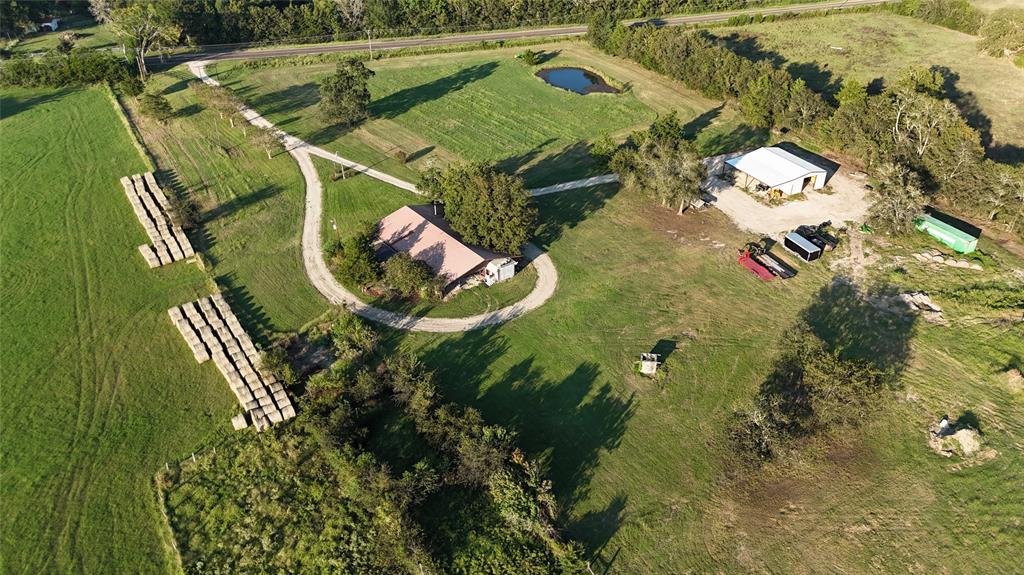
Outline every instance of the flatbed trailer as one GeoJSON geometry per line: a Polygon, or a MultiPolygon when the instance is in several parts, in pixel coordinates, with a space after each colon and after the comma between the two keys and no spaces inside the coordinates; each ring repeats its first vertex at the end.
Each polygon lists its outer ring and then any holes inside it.
{"type": "Polygon", "coordinates": [[[739,250],[738,262],[752,272],[756,276],[764,281],[771,281],[775,276],[771,270],[750,254],[749,250],[739,250]]]}
{"type": "Polygon", "coordinates": [[[782,279],[790,279],[796,275],[796,271],[783,260],[774,255],[769,252],[765,252],[753,257],[757,260],[773,274],[782,279]]]}

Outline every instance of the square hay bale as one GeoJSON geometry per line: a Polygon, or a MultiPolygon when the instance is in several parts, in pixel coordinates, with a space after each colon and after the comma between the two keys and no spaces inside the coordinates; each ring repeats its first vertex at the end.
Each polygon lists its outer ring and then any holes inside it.
{"type": "Polygon", "coordinates": [[[255,400],[249,388],[245,388],[245,389],[238,392],[238,396],[240,404],[245,405],[255,400]]]}
{"type": "Polygon", "coordinates": [[[284,419],[282,415],[277,409],[272,409],[268,411],[267,410],[266,414],[271,423],[281,423],[284,419]]]}
{"type": "Polygon", "coordinates": [[[159,267],[160,263],[159,259],[151,246],[147,244],[144,244],[137,247],[146,262],[149,268],[159,267]]]}
{"type": "Polygon", "coordinates": [[[173,323],[177,324],[180,321],[184,319],[183,312],[179,306],[176,306],[168,309],[168,313],[173,323]]]}
{"type": "Polygon", "coordinates": [[[243,406],[247,411],[251,411],[259,408],[259,404],[257,400],[253,399],[244,403],[243,406]]]}
{"type": "Polygon", "coordinates": [[[263,386],[257,386],[252,388],[253,397],[257,399],[268,396],[267,389],[263,386]]]}
{"type": "Polygon", "coordinates": [[[263,407],[265,411],[270,408],[274,408],[275,405],[272,398],[268,394],[263,396],[256,399],[262,408],[263,407]]]}
{"type": "Polygon", "coordinates": [[[254,421],[254,426],[258,431],[262,431],[270,427],[269,419],[263,416],[254,421]]]}
{"type": "Polygon", "coordinates": [[[284,385],[276,380],[268,383],[268,388],[270,392],[275,394],[284,390],[284,385]]]}
{"type": "Polygon", "coordinates": [[[232,417],[231,421],[233,429],[237,431],[248,427],[248,422],[244,413],[240,413],[232,417]]]}
{"type": "Polygon", "coordinates": [[[280,412],[284,420],[285,419],[290,419],[295,417],[295,412],[294,407],[290,404],[280,407],[280,412]]]}
{"type": "Polygon", "coordinates": [[[288,397],[285,391],[281,390],[273,394],[274,401],[279,405],[283,405],[285,403],[289,401],[288,397]]]}

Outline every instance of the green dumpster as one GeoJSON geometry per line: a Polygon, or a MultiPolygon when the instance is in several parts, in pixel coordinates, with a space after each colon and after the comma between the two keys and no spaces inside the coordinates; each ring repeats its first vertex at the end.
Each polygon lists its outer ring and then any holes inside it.
{"type": "Polygon", "coordinates": [[[927,233],[947,246],[960,253],[970,253],[976,250],[977,238],[955,227],[937,219],[931,215],[926,215],[914,221],[916,228],[920,231],[927,233]]]}

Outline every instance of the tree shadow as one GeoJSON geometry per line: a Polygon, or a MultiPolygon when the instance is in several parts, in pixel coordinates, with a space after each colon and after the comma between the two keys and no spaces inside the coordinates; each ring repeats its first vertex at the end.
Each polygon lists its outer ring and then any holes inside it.
{"type": "Polygon", "coordinates": [[[724,101],[716,107],[706,111],[685,123],[682,127],[682,133],[684,138],[692,140],[702,131],[711,125],[711,124],[721,113],[725,105],[724,101]]]}
{"type": "Polygon", "coordinates": [[[537,232],[534,237],[534,243],[544,250],[548,249],[568,230],[573,228],[599,210],[619,191],[618,184],[607,184],[605,185],[562,192],[539,197],[535,200],[539,209],[537,232]]]}
{"type": "Polygon", "coordinates": [[[795,78],[803,79],[809,89],[822,95],[834,104],[836,95],[841,87],[841,79],[835,78],[831,70],[827,70],[828,64],[823,65],[816,62],[799,62],[786,65],[786,70],[795,78]]]}
{"type": "Polygon", "coordinates": [[[434,145],[430,145],[413,152],[408,155],[405,163],[408,164],[426,156],[436,149],[434,145]]]}
{"type": "Polygon", "coordinates": [[[573,521],[566,528],[573,538],[587,542],[589,554],[598,567],[607,573],[611,567],[617,552],[609,557],[605,557],[606,548],[608,543],[625,522],[627,516],[628,494],[619,491],[608,503],[603,510],[589,511],[573,521]]]}
{"type": "MultiPolygon", "coordinates": [[[[301,84],[295,84],[276,92],[261,94],[254,94],[253,88],[247,87],[232,87],[232,83],[226,84],[251,107],[265,117],[269,115],[289,113],[317,105],[320,101],[319,90],[319,83],[311,81],[301,84]]],[[[279,122],[279,126],[284,124],[279,122]]]]}
{"type": "Polygon", "coordinates": [[[208,224],[221,218],[229,216],[252,205],[256,204],[276,195],[283,191],[281,187],[276,185],[268,185],[261,188],[243,195],[237,196],[226,202],[219,203],[216,207],[201,214],[198,219],[200,224],[208,224]]]}
{"type": "Polygon", "coordinates": [[[215,276],[215,282],[220,288],[231,309],[252,339],[262,348],[266,348],[272,342],[270,337],[275,331],[272,323],[262,307],[256,301],[246,287],[238,281],[236,274],[232,273],[215,276]]]}
{"type": "Polygon", "coordinates": [[[971,410],[965,410],[957,419],[951,427],[954,429],[958,429],[966,427],[969,427],[981,433],[983,433],[980,419],[976,413],[971,410]]]}
{"type": "Polygon", "coordinates": [[[536,145],[526,152],[506,158],[497,162],[495,165],[500,171],[511,174],[518,174],[524,167],[533,162],[539,157],[546,147],[554,143],[556,138],[549,138],[546,140],[536,145]]]}
{"type": "Polygon", "coordinates": [[[781,55],[776,52],[766,49],[762,46],[758,37],[754,35],[744,34],[734,32],[727,35],[714,36],[724,47],[737,54],[747,59],[755,62],[766,61],[776,68],[781,68],[787,63],[786,59],[781,55]]]}
{"type": "Polygon", "coordinates": [[[489,62],[462,69],[455,73],[418,86],[403,89],[372,102],[370,106],[372,116],[380,118],[392,119],[408,111],[422,103],[438,99],[448,94],[459,90],[474,82],[487,77],[497,69],[497,62],[489,62]]]}
{"type": "Polygon", "coordinates": [[[845,276],[836,276],[830,284],[820,289],[813,301],[804,311],[802,316],[817,337],[823,340],[829,348],[848,358],[870,362],[895,380],[908,366],[912,354],[911,341],[916,332],[917,316],[910,313],[897,313],[885,309],[876,302],[894,299],[899,293],[898,287],[887,284],[880,284],[864,290],[845,276]]]}
{"type": "MultiPolygon", "coordinates": [[[[518,433],[520,445],[534,456],[540,456],[554,485],[554,492],[559,502],[563,521],[569,516],[574,505],[587,496],[591,479],[601,453],[617,448],[635,409],[635,397],[620,397],[609,384],[600,382],[600,367],[594,362],[581,362],[566,376],[551,377],[545,368],[539,366],[534,354],[525,357],[501,373],[496,373],[493,367],[496,361],[510,351],[508,340],[499,333],[499,328],[486,328],[443,340],[422,355],[425,363],[435,369],[447,393],[458,403],[469,404],[481,411],[485,420],[508,427],[518,433]]],[[[612,518],[621,515],[626,502],[623,497],[608,509],[598,530],[596,516],[583,525],[590,525],[588,533],[595,538],[585,543],[603,545],[619,526],[612,518]]]]}
{"type": "Polygon", "coordinates": [[[539,187],[608,173],[608,169],[591,154],[592,143],[580,141],[566,146],[560,150],[544,155],[545,148],[557,140],[549,139],[528,152],[502,160],[496,166],[502,171],[520,176],[527,187],[539,187]]]}
{"type": "Polygon", "coordinates": [[[536,64],[541,65],[546,63],[550,61],[556,57],[561,54],[561,50],[546,50],[542,51],[539,51],[536,60],[536,64]]]}
{"type": "Polygon", "coordinates": [[[48,92],[24,98],[13,96],[8,93],[4,94],[0,94],[0,119],[7,119],[33,107],[41,105],[58,100],[62,98],[73,91],[71,88],[63,88],[58,90],[48,92]]]}
{"type": "Polygon", "coordinates": [[[202,108],[196,103],[193,103],[186,106],[175,111],[174,116],[176,118],[185,118],[201,112],[202,108]]]}
{"type": "Polygon", "coordinates": [[[945,98],[953,102],[968,125],[978,131],[981,135],[981,142],[983,147],[988,148],[992,145],[992,123],[990,118],[983,112],[974,92],[964,91],[959,87],[960,74],[947,67],[938,65],[930,67],[932,71],[938,73],[942,78],[942,91],[945,98]]]}
{"type": "Polygon", "coordinates": [[[760,147],[768,143],[771,133],[766,129],[752,127],[746,124],[740,124],[727,133],[714,133],[705,138],[698,138],[697,145],[700,152],[706,156],[716,155],[724,153],[760,147]]]}

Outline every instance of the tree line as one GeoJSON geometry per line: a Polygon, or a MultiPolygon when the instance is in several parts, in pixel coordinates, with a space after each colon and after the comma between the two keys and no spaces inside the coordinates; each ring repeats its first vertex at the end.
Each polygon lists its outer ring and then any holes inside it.
{"type": "Polygon", "coordinates": [[[909,68],[877,94],[868,94],[867,86],[847,79],[833,103],[809,89],[803,81],[766,61],[755,62],[735,53],[709,32],[650,26],[622,26],[611,14],[597,13],[591,20],[587,38],[597,47],[610,54],[628,58],[679,81],[710,98],[736,101],[745,121],[754,127],[798,130],[862,161],[878,182],[875,191],[874,223],[895,231],[905,231],[922,212],[925,202],[942,201],[959,211],[997,223],[1019,233],[1024,222],[1024,168],[1000,164],[985,157],[979,132],[971,127],[953,103],[943,98],[943,79],[939,70],[909,68]]]}

